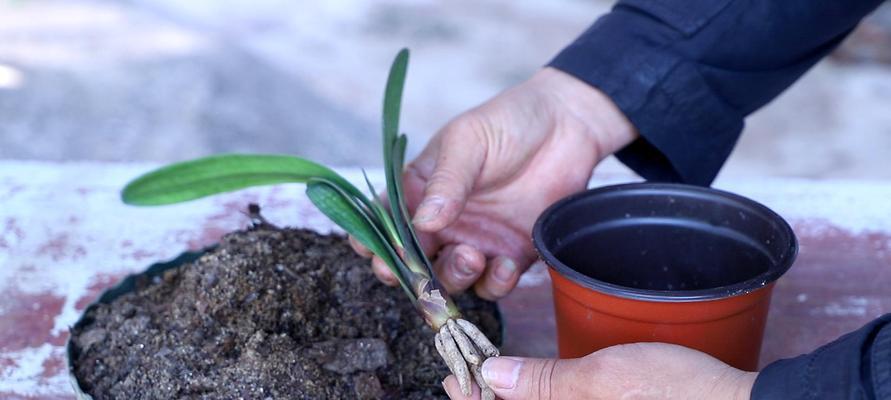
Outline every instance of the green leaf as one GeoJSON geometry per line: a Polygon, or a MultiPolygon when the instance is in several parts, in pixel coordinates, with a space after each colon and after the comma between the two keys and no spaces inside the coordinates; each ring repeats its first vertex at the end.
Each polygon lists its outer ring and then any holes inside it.
{"type": "Polygon", "coordinates": [[[375,225],[365,210],[344,191],[340,190],[335,183],[319,179],[314,179],[307,182],[306,194],[316,207],[330,219],[379,257],[381,257],[396,277],[400,284],[412,300],[416,300],[416,296],[410,288],[405,276],[405,268],[384,235],[375,225]]]}
{"type": "Polygon", "coordinates": [[[368,188],[373,197],[373,201],[371,207],[378,218],[378,220],[382,222],[385,232],[393,243],[401,246],[402,242],[398,235],[393,222],[386,210],[384,209],[382,201],[378,195],[376,190],[370,181],[365,170],[361,169],[368,188]]]}
{"type": "Polygon", "coordinates": [[[390,159],[389,153],[392,149],[393,144],[399,131],[399,122],[401,106],[401,100],[406,76],[409,57],[409,51],[403,48],[397,55],[391,66],[385,90],[382,120],[384,152],[385,155],[384,162],[388,163],[390,159]]]}
{"type": "Polygon", "coordinates": [[[160,205],[182,202],[220,193],[237,190],[253,186],[295,182],[299,183],[306,182],[312,178],[321,178],[331,181],[362,201],[366,206],[371,203],[358,189],[331,169],[311,161],[296,157],[283,155],[254,155],[230,154],[213,156],[174,164],[153,171],[139,177],[127,185],[122,192],[122,199],[125,203],[135,205],[160,205]]]}
{"type": "Polygon", "coordinates": [[[432,279],[432,272],[428,262],[412,230],[410,219],[405,206],[404,195],[401,185],[406,138],[398,134],[401,103],[409,56],[408,49],[403,49],[397,55],[392,64],[385,89],[382,128],[383,132],[384,164],[391,215],[396,229],[403,245],[406,263],[417,274],[428,279],[432,279]]]}
{"type": "MultiPolygon", "coordinates": [[[[407,69],[409,54],[407,49],[402,49],[397,55],[392,64],[388,77],[384,95],[383,116],[382,124],[383,158],[391,213],[397,228],[401,225],[404,216],[399,215],[398,200],[398,194],[395,182],[401,179],[401,169],[393,165],[393,151],[397,137],[400,114],[401,100],[407,69]]],[[[404,240],[408,238],[403,236],[404,240]]]]}
{"type": "Polygon", "coordinates": [[[400,236],[405,238],[404,243],[408,243],[407,247],[412,249],[412,255],[417,261],[423,265],[431,279],[435,276],[432,270],[431,264],[424,252],[410,219],[405,199],[401,175],[403,168],[407,142],[407,137],[403,134],[399,136],[394,144],[392,165],[394,170],[394,175],[398,171],[398,178],[394,180],[392,185],[395,189],[397,202],[396,207],[401,218],[396,221],[401,221],[401,228],[397,226],[400,231],[400,236]]]}

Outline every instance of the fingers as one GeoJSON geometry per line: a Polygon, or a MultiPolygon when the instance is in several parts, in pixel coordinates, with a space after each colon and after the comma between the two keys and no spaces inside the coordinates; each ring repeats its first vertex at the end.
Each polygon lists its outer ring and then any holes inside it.
{"type": "Polygon", "coordinates": [[[471,385],[472,389],[472,393],[470,397],[464,396],[460,388],[458,381],[454,375],[449,375],[442,383],[444,389],[451,400],[478,400],[481,398],[480,389],[476,384],[471,385]]]}
{"type": "Polygon", "coordinates": [[[740,371],[704,353],[676,345],[661,343],[634,343],[606,348],[579,359],[539,359],[512,357],[490,357],[482,364],[482,375],[488,386],[503,400],[525,399],[538,400],[567,400],[599,398],[611,399],[628,398],[677,398],[682,399],[705,398],[749,398],[757,373],[740,371]]]}
{"type": "Polygon", "coordinates": [[[349,243],[353,250],[358,254],[363,257],[368,258],[374,254],[369,250],[351,235],[347,238],[349,239],[349,243]]]}
{"type": "MultiPolygon", "coordinates": [[[[438,256],[433,263],[434,273],[449,293],[461,293],[473,285],[478,296],[493,301],[505,296],[516,286],[523,271],[512,258],[504,256],[496,256],[487,263],[485,255],[474,247],[466,244],[451,244],[442,248],[438,256]]],[[[372,271],[378,279],[388,286],[398,286],[398,281],[385,263],[352,237],[348,239],[352,248],[363,257],[372,257],[372,271]]],[[[420,234],[425,252],[429,254],[440,244],[425,234],[420,234]]]]}
{"type": "Polygon", "coordinates": [[[478,296],[493,301],[505,296],[516,286],[523,271],[520,270],[516,262],[510,258],[505,256],[495,256],[489,263],[485,273],[475,286],[475,290],[478,296]]]}
{"type": "Polygon", "coordinates": [[[447,245],[441,252],[439,256],[434,263],[434,272],[449,293],[457,293],[465,290],[474,284],[484,272],[486,268],[486,259],[484,255],[473,247],[465,244],[447,245]]]}
{"type": "MultiPolygon", "coordinates": [[[[568,400],[589,398],[589,393],[586,387],[590,382],[585,379],[584,371],[577,371],[582,364],[575,360],[536,359],[509,357],[495,357],[487,359],[483,364],[482,369],[483,377],[498,397],[505,400],[523,399],[534,400],[568,400]]],[[[597,371],[587,371],[587,375],[593,375],[597,371]]]]}
{"type": "Polygon", "coordinates": [[[415,213],[413,222],[419,230],[430,232],[441,230],[456,220],[461,212],[480,173],[485,159],[486,149],[483,142],[476,139],[479,128],[467,117],[457,119],[446,125],[440,133],[437,151],[425,152],[416,162],[422,165],[429,162],[431,157],[435,157],[435,164],[426,184],[423,197],[415,213]]]}
{"type": "Polygon", "coordinates": [[[396,277],[389,268],[385,262],[380,258],[375,255],[372,259],[372,270],[375,275],[380,281],[389,286],[397,286],[399,283],[396,277]]]}
{"type": "Polygon", "coordinates": [[[372,270],[375,276],[383,283],[389,286],[398,286],[398,280],[384,261],[375,255],[363,245],[356,240],[353,236],[349,236],[349,244],[356,253],[363,257],[367,258],[372,257],[372,270]]]}

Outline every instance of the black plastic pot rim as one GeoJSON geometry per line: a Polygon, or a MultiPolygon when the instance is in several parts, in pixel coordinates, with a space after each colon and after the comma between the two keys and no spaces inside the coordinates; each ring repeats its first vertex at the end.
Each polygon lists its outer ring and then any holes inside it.
{"type": "MultiPolygon", "coordinates": [[[[196,260],[205,254],[215,249],[216,244],[199,251],[187,251],[168,261],[159,262],[152,264],[145,270],[127,275],[123,280],[106,290],[94,301],[84,309],[71,329],[78,328],[87,322],[83,317],[101,304],[109,304],[121,296],[136,290],[139,279],[146,279],[150,280],[158,278],[165,272],[196,260]]],[[[74,360],[74,353],[73,335],[70,334],[65,346],[66,352],[66,365],[68,370],[69,380],[78,400],[93,400],[93,397],[83,390],[75,373],[74,360]]]]}
{"type": "Polygon", "coordinates": [[[716,189],[692,185],[675,183],[655,183],[645,182],[612,185],[586,190],[569,196],[554,203],[541,214],[534,225],[532,235],[533,243],[541,259],[551,268],[569,280],[588,289],[612,296],[634,300],[652,302],[694,302],[719,300],[754,292],[774,282],[790,268],[796,258],[798,250],[797,239],[789,223],[771,209],[751,199],[729,192],[716,189]],[[719,197],[726,201],[735,202],[757,210],[769,218],[779,223],[781,229],[791,238],[788,251],[781,260],[766,271],[750,279],[729,285],[697,290],[661,290],[641,289],[614,284],[593,278],[579,272],[560,261],[545,244],[544,235],[544,227],[557,211],[581,199],[613,192],[636,189],[658,190],[706,194],[719,197]]]}

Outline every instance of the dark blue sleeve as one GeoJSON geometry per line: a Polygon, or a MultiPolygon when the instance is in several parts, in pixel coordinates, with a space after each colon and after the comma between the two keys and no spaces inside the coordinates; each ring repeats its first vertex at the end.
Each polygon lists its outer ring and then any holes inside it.
{"type": "Polygon", "coordinates": [[[887,314],[856,331],[848,334],[825,346],[811,353],[794,358],[777,361],[768,365],[757,376],[751,397],[754,400],[843,399],[891,399],[891,314],[887,314]]]}
{"type": "Polygon", "coordinates": [[[618,158],[646,179],[684,182],[702,185],[710,184],[729,155],[743,127],[745,117],[777,96],[838,44],[864,16],[881,4],[883,0],[622,0],[548,64],[598,88],[610,96],[637,128],[642,137],[618,153],[618,158]]]}

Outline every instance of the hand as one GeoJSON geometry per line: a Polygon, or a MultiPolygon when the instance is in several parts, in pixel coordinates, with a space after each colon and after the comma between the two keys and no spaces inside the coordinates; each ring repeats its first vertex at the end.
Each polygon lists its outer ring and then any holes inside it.
{"type": "MultiPolygon", "coordinates": [[[[676,345],[661,343],[636,343],[615,346],[598,351],[582,358],[561,360],[502,357],[488,359],[483,363],[482,371],[486,381],[498,397],[505,400],[524,399],[530,400],[619,399],[679,399],[748,400],[757,374],[736,369],[704,353],[676,345]]],[[[450,375],[442,384],[452,400],[465,399],[454,376],[450,375]]],[[[475,391],[469,399],[479,399],[479,389],[474,386],[475,391]]]]}
{"type": "MultiPolygon", "coordinates": [[[[483,104],[458,116],[437,133],[418,157],[408,165],[403,176],[408,207],[414,214],[413,222],[429,255],[435,255],[434,271],[449,292],[463,291],[473,285],[481,297],[494,300],[507,294],[536,257],[529,237],[535,220],[550,204],[568,195],[585,189],[593,168],[602,159],[631,142],[637,136],[634,128],[612,101],[598,90],[561,71],[546,67],[525,82],[502,93],[483,104]]],[[[375,257],[372,263],[375,274],[385,283],[396,286],[396,280],[381,259],[375,257]]],[[[355,241],[351,241],[358,252],[367,256],[372,255],[355,241]]]]}

